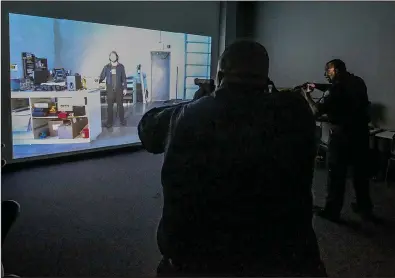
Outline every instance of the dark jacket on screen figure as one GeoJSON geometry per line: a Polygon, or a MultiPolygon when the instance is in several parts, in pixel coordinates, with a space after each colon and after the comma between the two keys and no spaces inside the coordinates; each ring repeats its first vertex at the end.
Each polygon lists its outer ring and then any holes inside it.
{"type": "Polygon", "coordinates": [[[144,115],[138,127],[139,136],[145,149],[154,154],[164,153],[164,161],[161,174],[164,198],[163,214],[158,230],[158,243],[161,253],[174,261],[184,262],[221,261],[245,262],[258,261],[266,268],[274,264],[292,261],[296,264],[321,264],[316,237],[312,227],[312,195],[311,191],[315,153],[315,120],[307,104],[300,95],[284,94],[267,94],[234,86],[230,88],[220,88],[213,94],[188,103],[152,109],[144,115]]]}
{"type": "MultiPolygon", "coordinates": [[[[118,63],[116,67],[116,87],[115,91],[118,92],[122,92],[122,91],[127,89],[127,82],[125,68],[123,64],[118,63]]],[[[100,75],[99,82],[100,84],[106,78],[106,82],[107,92],[111,92],[113,91],[112,80],[112,67],[111,63],[105,65],[100,75]]]]}

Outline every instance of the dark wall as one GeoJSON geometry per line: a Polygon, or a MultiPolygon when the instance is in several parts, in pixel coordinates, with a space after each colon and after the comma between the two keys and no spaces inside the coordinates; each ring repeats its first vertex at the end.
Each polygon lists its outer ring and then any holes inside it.
{"type": "Polygon", "coordinates": [[[364,78],[368,88],[371,101],[386,106],[386,118],[382,125],[389,128],[395,129],[395,88],[394,84],[395,76],[395,15],[395,2],[371,2],[257,2],[256,11],[254,37],[267,48],[270,58],[270,74],[273,81],[280,87],[293,86],[308,81],[324,81],[324,66],[326,62],[334,58],[339,58],[345,61],[350,71],[364,78]]]}
{"type": "Polygon", "coordinates": [[[220,55],[227,46],[235,40],[237,36],[237,32],[236,31],[238,22],[237,19],[237,10],[239,2],[233,1],[228,2],[226,1],[220,1],[220,30],[219,51],[220,55]]]}
{"type": "Polygon", "coordinates": [[[237,5],[237,14],[236,12],[237,25],[236,32],[237,38],[253,38],[254,36],[255,29],[256,7],[258,3],[259,2],[247,1],[239,1],[237,5]]]}
{"type": "Polygon", "coordinates": [[[221,54],[225,47],[233,42],[238,39],[249,38],[254,38],[255,16],[255,8],[256,2],[248,1],[220,1],[220,24],[219,53],[221,54]]]}

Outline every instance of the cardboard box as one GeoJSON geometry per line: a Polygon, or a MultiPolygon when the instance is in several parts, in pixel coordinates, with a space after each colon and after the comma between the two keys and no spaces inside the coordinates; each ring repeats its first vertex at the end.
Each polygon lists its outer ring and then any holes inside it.
{"type": "Polygon", "coordinates": [[[80,133],[84,127],[88,124],[88,119],[86,118],[73,118],[72,120],[68,120],[63,122],[63,124],[59,126],[58,131],[58,135],[59,139],[73,139],[78,136],[80,135],[80,133]]]}
{"type": "Polygon", "coordinates": [[[54,121],[50,121],[48,122],[49,132],[49,136],[58,136],[58,128],[63,124],[63,120],[52,120],[54,121]]]}

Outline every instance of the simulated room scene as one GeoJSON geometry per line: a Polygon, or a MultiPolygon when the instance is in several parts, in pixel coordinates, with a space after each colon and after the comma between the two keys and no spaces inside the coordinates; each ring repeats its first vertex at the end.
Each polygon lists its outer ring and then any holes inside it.
{"type": "Polygon", "coordinates": [[[139,143],[137,127],[142,115],[151,108],[191,99],[199,87],[194,83],[195,78],[206,79],[210,78],[211,61],[211,37],[136,28],[14,14],[9,14],[10,36],[10,64],[13,149],[13,158],[16,159],[128,144],[139,143]],[[119,91],[110,87],[116,82],[121,82],[119,91]],[[124,72],[117,68],[123,68],[114,65],[123,65],[124,72]],[[110,75],[106,74],[106,68],[110,68],[110,75]]]}

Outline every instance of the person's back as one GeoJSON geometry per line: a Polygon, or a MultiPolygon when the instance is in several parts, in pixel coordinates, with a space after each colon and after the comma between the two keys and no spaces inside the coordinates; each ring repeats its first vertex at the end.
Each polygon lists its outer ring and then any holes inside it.
{"type": "Polygon", "coordinates": [[[266,259],[273,258],[286,245],[290,244],[291,252],[299,240],[305,240],[311,231],[312,208],[311,185],[315,152],[314,143],[315,123],[303,101],[288,96],[276,95],[264,95],[261,91],[252,96],[253,102],[241,95],[248,92],[235,92],[225,89],[221,89],[216,92],[216,97],[207,97],[185,108],[184,115],[174,131],[174,138],[181,134],[179,141],[175,139],[169,144],[163,165],[162,176],[165,198],[163,221],[163,234],[172,235],[173,239],[169,238],[170,249],[168,253],[174,258],[185,259],[189,255],[191,260],[208,259],[210,255],[218,258],[224,256],[240,256],[242,260],[261,256],[266,259]]]}
{"type": "MultiPolygon", "coordinates": [[[[311,189],[315,152],[315,124],[313,116],[302,96],[280,94],[269,94],[260,87],[236,82],[222,82],[215,94],[177,108],[170,113],[170,126],[162,171],[162,181],[164,197],[163,215],[158,231],[158,242],[161,253],[186,273],[212,274],[279,275],[283,276],[303,274],[309,276],[326,273],[320,266],[320,256],[312,224],[312,200],[311,189]]],[[[149,149],[149,140],[145,140],[142,124],[140,131],[143,144],[149,149]]]]}

